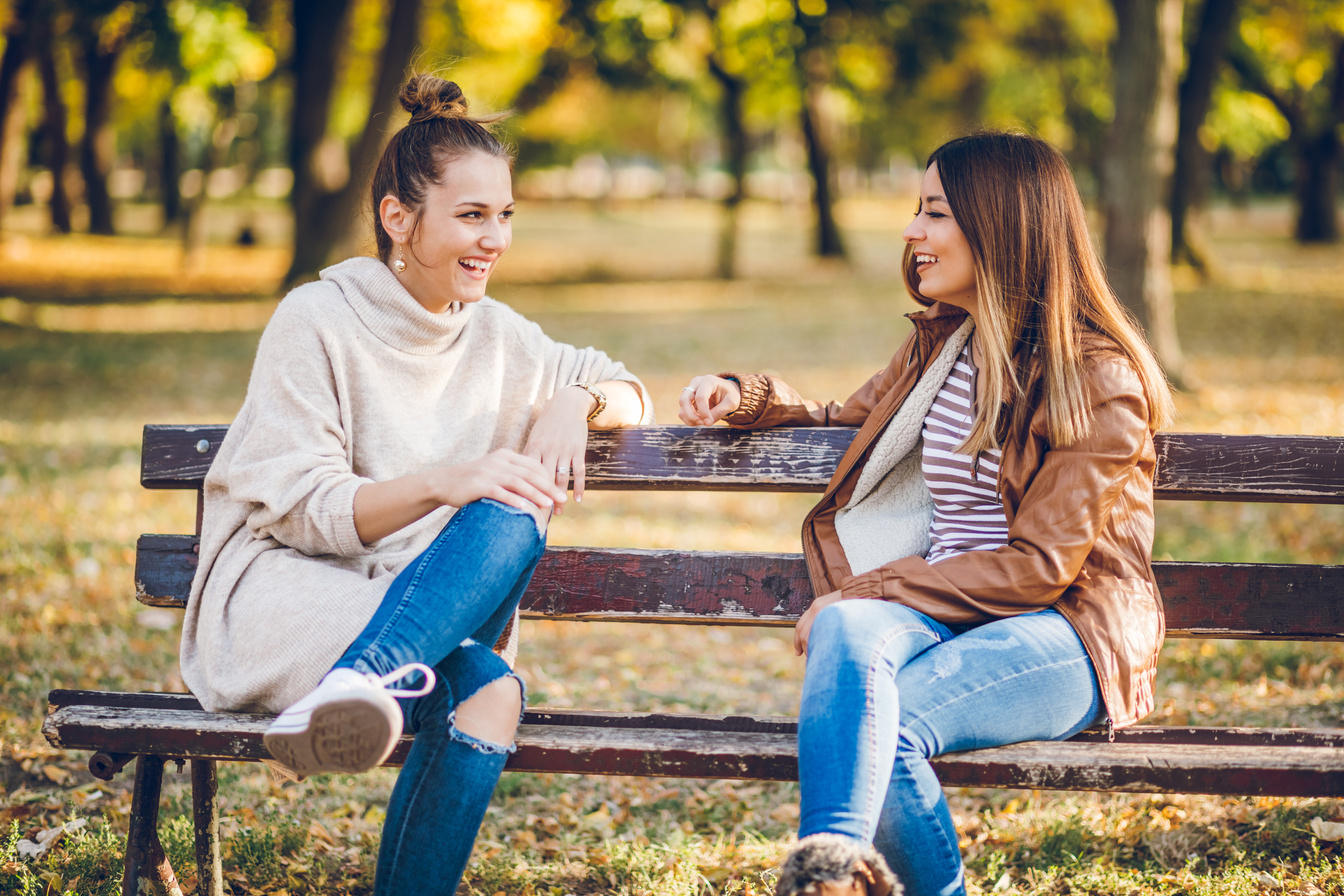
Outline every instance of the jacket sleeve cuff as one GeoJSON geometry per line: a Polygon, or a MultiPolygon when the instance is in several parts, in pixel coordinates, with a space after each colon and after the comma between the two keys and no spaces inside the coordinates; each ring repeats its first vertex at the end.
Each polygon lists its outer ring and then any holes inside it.
{"type": "Polygon", "coordinates": [[[852,576],[841,582],[840,589],[841,599],[884,599],[888,596],[884,592],[882,585],[882,577],[879,570],[874,570],[869,572],[852,576]]]}
{"type": "Polygon", "coordinates": [[[717,375],[724,379],[731,379],[738,383],[741,394],[741,402],[739,408],[722,419],[731,426],[749,426],[760,418],[767,405],[771,387],[767,377],[757,374],[744,374],[725,372],[717,375]]]}

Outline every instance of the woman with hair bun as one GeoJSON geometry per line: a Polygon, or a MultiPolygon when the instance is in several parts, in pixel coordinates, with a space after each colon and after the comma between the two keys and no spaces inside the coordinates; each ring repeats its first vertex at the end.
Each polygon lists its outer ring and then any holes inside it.
{"type": "Polygon", "coordinates": [[[651,400],[637,379],[600,351],[553,342],[539,327],[485,295],[489,277],[511,241],[511,154],[489,130],[490,118],[473,118],[457,84],[420,74],[406,82],[399,97],[411,120],[390,139],[370,186],[378,257],[356,257],[333,266],[285,296],[262,335],[246,398],[207,475],[199,563],[182,631],[183,678],[208,711],[279,712],[264,741],[279,765],[297,775],[363,771],[385,762],[405,729],[416,734],[388,806],[376,876],[377,894],[452,894],[456,889],[525,706],[522,680],[511,670],[517,642],[516,609],[544,546],[546,522],[567,500],[567,486],[582,501],[587,431],[652,422],[651,400]]]}
{"type": "Polygon", "coordinates": [[[938,754],[1038,739],[1063,739],[1093,725],[1129,726],[1150,712],[1164,621],[1152,571],[1154,430],[1169,422],[1174,406],[1163,373],[1138,329],[1114,297],[1088,235],[1084,208],[1063,155],[1038,138],[989,132],[950,141],[928,158],[915,218],[905,230],[904,282],[924,310],[910,315],[915,329],[886,367],[842,404],[807,401],[777,378],[742,373],[695,377],[681,396],[680,417],[692,425],[834,425],[860,428],[819,503],[803,522],[803,547],[816,597],[795,628],[795,648],[807,655],[798,731],[801,802],[799,840],[780,872],[778,894],[892,893],[892,870],[910,896],[949,896],[966,892],[957,834],[930,758],[938,754]]]}

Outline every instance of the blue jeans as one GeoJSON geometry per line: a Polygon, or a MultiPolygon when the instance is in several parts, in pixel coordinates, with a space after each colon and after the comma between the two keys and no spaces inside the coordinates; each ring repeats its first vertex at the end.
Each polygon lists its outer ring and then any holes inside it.
{"type": "Polygon", "coordinates": [[[844,600],[819,612],[810,635],[798,733],[801,798],[800,837],[824,831],[873,842],[903,883],[908,896],[964,894],[964,875],[956,832],[942,788],[927,759],[943,753],[1031,740],[1066,738],[1107,718],[1096,675],[1081,640],[1066,619],[1053,609],[998,620],[975,627],[951,628],[901,604],[882,600],[844,600]]]}
{"type": "Polygon", "coordinates": [[[383,675],[411,661],[432,665],[439,675],[434,689],[423,697],[401,700],[407,731],[417,734],[389,802],[376,871],[375,894],[453,894],[464,871],[489,801],[513,746],[487,743],[455,728],[455,708],[485,686],[506,676],[522,682],[492,648],[513,615],[545,546],[533,516],[486,498],[466,505],[455,513],[432,544],[395,578],[371,621],[335,665],[383,675]]]}

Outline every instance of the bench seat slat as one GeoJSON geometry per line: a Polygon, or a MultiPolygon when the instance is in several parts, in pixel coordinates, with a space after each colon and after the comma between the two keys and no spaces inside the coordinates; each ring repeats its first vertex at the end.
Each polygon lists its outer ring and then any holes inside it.
{"type": "MultiPolygon", "coordinates": [[[[855,436],[855,429],[796,427],[744,432],[719,427],[704,429],[681,426],[660,426],[590,433],[586,478],[589,489],[716,491],[720,490],[821,491],[855,436]]],[[[1156,494],[1162,499],[1344,503],[1344,438],[1323,436],[1265,436],[1174,433],[1158,433],[1155,440],[1158,459],[1156,494]]],[[[228,426],[194,426],[149,425],[144,429],[141,480],[144,487],[170,489],[199,488],[228,426]]]]}
{"type": "MultiPolygon", "coordinates": [[[[521,609],[526,618],[792,626],[811,598],[811,588],[801,554],[692,552],[549,547],[525,596],[521,609]]],[[[1253,637],[1269,639],[1344,639],[1344,566],[1171,562],[1154,564],[1163,595],[1169,634],[1175,637],[1253,637]]],[[[137,595],[146,605],[184,607],[196,561],[194,536],[145,535],[140,538],[136,570],[137,595]]]]}
{"type": "MultiPolygon", "coordinates": [[[[1108,743],[1104,741],[1030,742],[938,757],[933,761],[943,785],[1325,797],[1344,797],[1344,751],[1335,746],[1308,746],[1124,742],[1108,743]]],[[[796,780],[796,746],[793,734],[564,724],[535,724],[528,720],[518,729],[518,750],[507,767],[517,771],[788,780],[796,780]]],[[[66,705],[52,712],[44,725],[44,734],[55,747],[189,758],[259,760],[268,756],[261,739],[271,716],[142,708],[66,705]]],[[[403,763],[411,740],[404,737],[388,764],[403,763]]]]}
{"type": "MultiPolygon", "coordinates": [[[[543,726],[571,726],[595,728],[683,729],[688,730],[796,734],[797,718],[790,716],[766,716],[731,714],[640,712],[541,707],[526,709],[524,724],[543,726]]],[[[1272,728],[1137,725],[1113,732],[1115,741],[1121,743],[1266,746],[1306,746],[1344,748],[1344,728],[1272,728]]],[[[49,694],[49,711],[68,706],[172,710],[184,712],[203,712],[199,703],[191,694],[151,692],[110,692],[56,689],[49,694]]],[[[1080,742],[1106,742],[1105,729],[1095,728],[1077,734],[1069,740],[1080,742]]]]}

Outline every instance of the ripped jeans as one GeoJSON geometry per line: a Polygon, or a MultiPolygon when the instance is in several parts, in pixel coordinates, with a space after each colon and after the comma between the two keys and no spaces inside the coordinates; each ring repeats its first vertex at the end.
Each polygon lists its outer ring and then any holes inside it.
{"type": "Polygon", "coordinates": [[[398,701],[405,715],[405,730],[417,734],[389,801],[376,870],[375,896],[414,893],[426,896],[455,893],[489,801],[513,745],[487,743],[459,730],[453,722],[457,707],[483,687],[506,676],[524,683],[492,649],[513,614],[544,550],[544,537],[532,515],[487,498],[459,508],[430,546],[396,577],[371,621],[335,665],[383,675],[411,661],[432,665],[439,674],[435,688],[425,696],[398,701]]]}
{"type": "Polygon", "coordinates": [[[1107,718],[1094,668],[1079,637],[1065,618],[1053,609],[997,620],[975,627],[949,627],[917,611],[887,600],[843,600],[820,611],[810,634],[798,734],[801,799],[800,837],[825,831],[872,842],[904,885],[906,896],[952,896],[966,892],[957,834],[943,791],[928,759],[943,753],[1034,740],[1064,739],[1107,718]]]}

